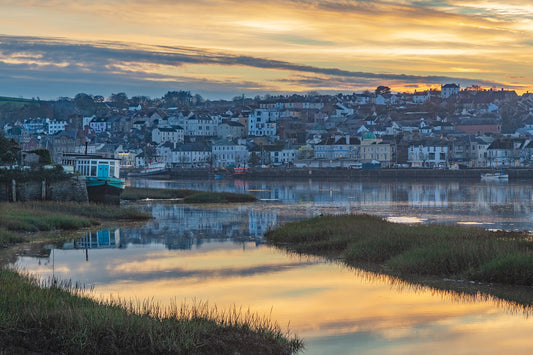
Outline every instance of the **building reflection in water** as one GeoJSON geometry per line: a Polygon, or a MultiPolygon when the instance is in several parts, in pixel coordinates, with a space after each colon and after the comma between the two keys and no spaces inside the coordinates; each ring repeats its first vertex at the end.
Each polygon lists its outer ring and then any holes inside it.
{"type": "Polygon", "coordinates": [[[76,241],[73,246],[78,249],[92,249],[113,248],[117,248],[120,244],[120,228],[115,228],[113,229],[107,229],[96,231],[86,232],[84,237],[76,241]]]}

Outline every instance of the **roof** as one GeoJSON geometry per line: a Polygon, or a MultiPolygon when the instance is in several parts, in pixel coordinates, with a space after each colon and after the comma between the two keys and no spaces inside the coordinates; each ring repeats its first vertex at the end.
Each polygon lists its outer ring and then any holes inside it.
{"type": "Polygon", "coordinates": [[[226,124],[230,126],[237,127],[243,127],[245,126],[240,123],[235,121],[227,121],[220,123],[222,124],[226,124]]]}
{"type": "Polygon", "coordinates": [[[176,129],[172,128],[168,128],[164,127],[165,128],[155,128],[162,132],[176,132],[176,129]]]}

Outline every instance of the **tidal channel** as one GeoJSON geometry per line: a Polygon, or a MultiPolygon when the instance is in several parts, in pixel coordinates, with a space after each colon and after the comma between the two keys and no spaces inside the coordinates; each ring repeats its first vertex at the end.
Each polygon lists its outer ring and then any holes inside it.
{"type": "Polygon", "coordinates": [[[105,298],[111,295],[140,300],[149,299],[164,305],[171,302],[206,301],[220,308],[235,306],[267,316],[304,339],[306,346],[304,354],[490,354],[511,353],[515,355],[533,353],[533,313],[494,298],[462,296],[391,281],[387,278],[319,258],[291,254],[267,245],[262,238],[265,231],[288,222],[325,214],[366,213],[377,215],[397,222],[459,224],[477,225],[488,229],[533,230],[533,187],[527,182],[511,182],[504,184],[450,181],[412,182],[359,182],[307,181],[293,182],[230,180],[191,180],[169,181],[141,179],[128,181],[131,186],[165,188],[184,188],[208,191],[229,191],[253,194],[260,199],[257,203],[229,205],[187,205],[169,201],[136,201],[136,206],[152,213],[155,218],[143,226],[109,228],[85,233],[59,247],[53,247],[45,257],[20,256],[13,266],[45,278],[53,276],[78,282],[94,288],[92,295],[105,298]]]}

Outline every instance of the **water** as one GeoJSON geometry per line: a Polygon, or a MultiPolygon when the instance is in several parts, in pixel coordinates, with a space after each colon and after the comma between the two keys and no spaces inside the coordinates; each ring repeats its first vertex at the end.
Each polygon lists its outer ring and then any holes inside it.
{"type": "Polygon", "coordinates": [[[406,183],[287,182],[223,181],[167,181],[135,180],[130,185],[151,187],[190,188],[215,191],[250,192],[261,198],[260,202],[242,205],[192,206],[150,201],[141,203],[142,208],[153,213],[155,219],[140,227],[115,228],[83,234],[79,239],[51,251],[48,257],[19,257],[16,266],[46,277],[52,275],[92,285],[96,296],[118,295],[140,299],[149,298],[162,303],[187,300],[205,300],[220,307],[236,305],[263,314],[268,314],[284,328],[290,323],[290,329],[304,339],[307,347],[305,354],[410,354],[435,353],[472,354],[533,353],[533,321],[530,315],[511,305],[495,301],[454,296],[401,284],[393,284],[388,279],[317,258],[295,256],[265,245],[261,237],[266,230],[291,221],[323,214],[369,213],[400,221],[474,224],[493,229],[533,230],[533,191],[527,183],[496,184],[449,182],[406,183]]]}

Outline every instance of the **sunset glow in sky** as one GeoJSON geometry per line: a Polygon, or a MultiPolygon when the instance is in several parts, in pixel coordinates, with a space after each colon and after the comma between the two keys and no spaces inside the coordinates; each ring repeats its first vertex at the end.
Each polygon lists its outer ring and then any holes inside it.
{"type": "Polygon", "coordinates": [[[445,0],[423,1],[411,0],[343,1],[283,0],[264,1],[206,0],[187,1],[171,0],[1,0],[0,8],[0,95],[49,98],[85,93],[108,96],[112,93],[125,92],[130,96],[141,95],[160,97],[170,90],[189,90],[208,98],[231,98],[240,94],[253,95],[317,91],[323,93],[356,92],[386,84],[396,91],[415,91],[453,82],[465,87],[471,85],[512,89],[520,93],[533,90],[533,4],[526,0],[445,0]]]}

